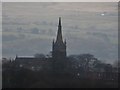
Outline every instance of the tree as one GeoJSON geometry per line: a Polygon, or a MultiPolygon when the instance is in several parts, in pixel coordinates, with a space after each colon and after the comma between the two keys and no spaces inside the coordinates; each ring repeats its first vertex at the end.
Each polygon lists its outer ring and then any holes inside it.
{"type": "Polygon", "coordinates": [[[50,51],[49,54],[46,55],[46,58],[51,58],[52,56],[52,51],[50,51]]]}
{"type": "Polygon", "coordinates": [[[97,61],[97,58],[94,57],[94,55],[88,54],[80,54],[82,55],[78,55],[79,61],[79,65],[84,68],[85,71],[88,71],[94,67],[95,66],[93,66],[95,61],[97,61]]]}

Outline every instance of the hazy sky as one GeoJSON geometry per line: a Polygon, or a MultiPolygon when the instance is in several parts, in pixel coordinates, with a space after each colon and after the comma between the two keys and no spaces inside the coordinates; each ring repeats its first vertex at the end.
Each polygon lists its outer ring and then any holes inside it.
{"type": "Polygon", "coordinates": [[[58,21],[58,17],[62,17],[63,34],[63,38],[67,40],[67,51],[68,55],[73,54],[91,53],[92,54],[96,57],[103,60],[107,60],[107,62],[112,62],[117,59],[118,41],[118,24],[117,20],[118,14],[118,10],[117,3],[113,2],[109,3],[109,2],[104,3],[104,2],[99,3],[95,2],[91,2],[81,3],[83,2],[75,3],[56,3],[58,2],[50,3],[26,3],[28,2],[19,3],[15,2],[17,3],[3,3],[2,7],[3,13],[2,17],[3,19],[3,30],[2,34],[3,42],[3,56],[6,57],[15,57],[16,53],[19,56],[30,56],[35,54],[36,53],[42,53],[47,54],[51,51],[52,45],[52,40],[56,38],[57,29],[58,21]]]}
{"type": "Polygon", "coordinates": [[[7,2],[18,2],[16,1],[21,2],[118,2],[120,0],[2,0],[0,1],[7,2]]]}
{"type": "Polygon", "coordinates": [[[0,59],[2,56],[2,3],[0,1],[0,59]]]}

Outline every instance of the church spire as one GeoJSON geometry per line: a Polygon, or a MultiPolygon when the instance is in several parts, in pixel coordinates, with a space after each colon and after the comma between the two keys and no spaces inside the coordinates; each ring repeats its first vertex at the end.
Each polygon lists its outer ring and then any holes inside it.
{"type": "Polygon", "coordinates": [[[56,40],[55,43],[53,40],[52,53],[52,57],[56,60],[58,60],[66,58],[66,39],[63,43],[62,32],[62,28],[61,21],[61,17],[59,17],[59,22],[58,20],[59,25],[58,23],[58,28],[56,40]]]}
{"type": "Polygon", "coordinates": [[[59,26],[61,26],[61,17],[59,17],[59,26]]]}
{"type": "Polygon", "coordinates": [[[61,17],[59,17],[59,21],[58,28],[57,37],[56,42],[63,42],[62,36],[62,32],[61,28],[62,30],[61,21],[61,17]]]}

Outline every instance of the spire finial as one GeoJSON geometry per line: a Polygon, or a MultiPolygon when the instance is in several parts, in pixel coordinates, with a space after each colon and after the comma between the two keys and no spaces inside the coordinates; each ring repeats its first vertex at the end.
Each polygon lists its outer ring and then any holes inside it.
{"type": "Polygon", "coordinates": [[[59,26],[61,26],[61,17],[59,17],[59,26]]]}
{"type": "Polygon", "coordinates": [[[59,22],[58,29],[56,42],[62,43],[61,42],[63,43],[62,36],[62,32],[61,28],[62,30],[61,21],[61,17],[59,17],[59,22]]]}

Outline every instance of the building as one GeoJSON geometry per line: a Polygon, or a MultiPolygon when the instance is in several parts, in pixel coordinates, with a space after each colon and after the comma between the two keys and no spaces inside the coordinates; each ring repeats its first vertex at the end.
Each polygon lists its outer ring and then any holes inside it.
{"type": "Polygon", "coordinates": [[[34,67],[42,68],[46,66],[46,67],[48,66],[49,68],[49,64],[52,68],[53,66],[54,71],[61,71],[59,72],[63,71],[64,67],[66,63],[65,64],[66,54],[66,39],[63,43],[62,32],[61,17],[59,17],[59,20],[58,29],[56,41],[55,40],[55,43],[53,39],[52,52],[52,58],[46,58],[48,57],[41,59],[42,58],[30,57],[21,57],[16,55],[15,62],[16,62],[18,66],[23,67],[31,68],[34,67]]]}
{"type": "Polygon", "coordinates": [[[60,73],[64,73],[65,72],[66,64],[67,66],[67,62],[66,58],[67,60],[66,55],[66,40],[63,41],[62,34],[62,28],[61,21],[61,17],[59,17],[58,31],[57,34],[56,41],[53,40],[52,53],[53,64],[53,68],[54,72],[60,73]]]}
{"type": "Polygon", "coordinates": [[[52,53],[52,57],[56,59],[62,59],[66,58],[66,39],[63,43],[62,32],[61,19],[61,17],[59,17],[59,20],[58,29],[56,41],[54,43],[54,39],[53,42],[52,53]]]}

